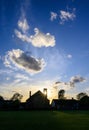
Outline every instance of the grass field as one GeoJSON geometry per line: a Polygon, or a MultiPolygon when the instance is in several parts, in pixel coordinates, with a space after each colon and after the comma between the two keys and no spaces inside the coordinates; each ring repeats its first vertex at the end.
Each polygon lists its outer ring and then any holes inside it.
{"type": "Polygon", "coordinates": [[[63,112],[53,111],[13,111],[9,112],[5,111],[5,112],[0,111],[0,130],[89,130],[89,111],[67,111],[63,112]]]}

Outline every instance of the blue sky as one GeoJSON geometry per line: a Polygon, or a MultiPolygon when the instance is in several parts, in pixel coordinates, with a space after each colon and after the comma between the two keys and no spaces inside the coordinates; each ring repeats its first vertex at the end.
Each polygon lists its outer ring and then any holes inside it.
{"type": "Polygon", "coordinates": [[[40,89],[42,91],[44,87],[48,89],[48,97],[51,99],[57,97],[58,90],[62,89],[66,89],[66,96],[69,98],[73,96],[75,97],[79,92],[85,92],[89,93],[89,59],[88,61],[89,55],[89,35],[88,37],[89,31],[89,1],[87,0],[47,0],[48,1],[42,0],[11,0],[13,1],[7,0],[0,0],[0,46],[1,44],[0,51],[0,94],[6,98],[10,98],[14,92],[18,92],[24,95],[24,101],[29,95],[30,89],[33,93],[40,89]]]}

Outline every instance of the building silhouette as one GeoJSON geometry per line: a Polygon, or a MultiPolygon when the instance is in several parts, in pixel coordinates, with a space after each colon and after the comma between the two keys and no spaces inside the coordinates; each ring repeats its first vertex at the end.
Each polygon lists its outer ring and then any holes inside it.
{"type": "Polygon", "coordinates": [[[32,95],[31,94],[31,90],[29,93],[29,97],[26,101],[26,109],[33,109],[31,110],[38,109],[48,109],[49,107],[49,101],[47,97],[47,90],[45,87],[43,90],[43,94],[40,90],[38,91],[32,95]]]}
{"type": "Polygon", "coordinates": [[[51,108],[55,110],[78,110],[79,108],[79,101],[78,101],[74,99],[53,99],[51,104],[51,108]]]}

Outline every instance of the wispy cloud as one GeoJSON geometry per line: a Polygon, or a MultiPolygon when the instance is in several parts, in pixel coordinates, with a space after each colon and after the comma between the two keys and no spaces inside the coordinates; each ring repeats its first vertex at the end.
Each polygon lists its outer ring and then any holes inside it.
{"type": "Polygon", "coordinates": [[[72,21],[76,18],[76,14],[75,13],[76,9],[75,8],[71,9],[68,8],[67,11],[63,10],[60,10],[60,16],[59,14],[55,12],[51,12],[50,15],[51,13],[50,18],[51,21],[57,20],[61,20],[58,22],[61,24],[63,24],[68,21],[72,21]]]}
{"type": "Polygon", "coordinates": [[[60,17],[59,15],[60,19],[60,24],[64,24],[67,20],[68,21],[72,20],[72,22],[75,18],[76,17],[75,12],[75,8],[72,8],[74,9],[70,12],[71,11],[67,11],[61,10],[60,13],[60,17]]]}
{"type": "Polygon", "coordinates": [[[71,77],[69,82],[65,82],[59,81],[55,82],[54,87],[55,89],[59,88],[67,90],[67,89],[71,89],[73,86],[74,88],[77,83],[81,83],[87,80],[83,77],[81,76],[74,76],[72,77],[71,77]]]}
{"type": "Polygon", "coordinates": [[[5,63],[4,61],[5,66],[10,67],[14,67],[11,65],[13,65],[18,68],[21,69],[22,69],[30,73],[34,73],[32,74],[37,73],[38,73],[42,71],[45,66],[45,64],[44,59],[38,59],[34,57],[27,54],[21,50],[19,49],[16,50],[8,51],[7,55],[5,57],[5,63]]]}
{"type": "Polygon", "coordinates": [[[4,74],[11,74],[13,71],[10,69],[0,69],[0,73],[1,75],[4,74]]]}
{"type": "Polygon", "coordinates": [[[19,29],[24,33],[26,33],[28,30],[30,28],[26,18],[26,16],[28,9],[30,6],[30,0],[26,0],[22,2],[21,3],[21,8],[20,6],[21,15],[20,16],[17,24],[19,29]]]}
{"type": "Polygon", "coordinates": [[[64,73],[66,71],[68,62],[67,61],[65,57],[64,52],[61,52],[61,50],[59,50],[56,48],[49,49],[51,48],[48,49],[44,52],[43,57],[44,57],[47,64],[46,70],[50,71],[50,75],[52,73],[54,77],[55,74],[58,75],[56,74],[60,75],[64,73]]]}
{"type": "Polygon", "coordinates": [[[26,18],[21,19],[23,20],[20,19],[18,22],[18,26],[20,30],[24,33],[29,29],[29,26],[27,21],[26,18]]]}
{"type": "Polygon", "coordinates": [[[25,80],[29,80],[29,77],[27,75],[18,73],[14,76],[16,79],[25,80]]]}
{"type": "Polygon", "coordinates": [[[56,82],[55,82],[53,86],[55,90],[56,89],[57,90],[58,89],[62,89],[67,90],[71,89],[70,84],[71,83],[67,82],[58,81],[56,82]]]}
{"type": "Polygon", "coordinates": [[[57,13],[53,12],[49,13],[51,14],[50,20],[52,21],[58,18],[56,17],[58,16],[57,13]]]}
{"type": "Polygon", "coordinates": [[[19,31],[16,29],[15,28],[15,33],[18,38],[25,42],[30,42],[30,38],[25,34],[23,34],[19,31]]]}
{"type": "Polygon", "coordinates": [[[34,35],[30,35],[29,38],[26,34],[22,34],[20,31],[16,30],[15,31],[16,36],[23,41],[28,42],[26,43],[31,43],[33,46],[38,47],[44,47],[42,46],[47,47],[51,46],[51,47],[55,46],[55,37],[49,33],[47,33],[45,34],[38,30],[40,29],[36,28],[34,30],[35,34],[34,35]]]}
{"type": "Polygon", "coordinates": [[[0,61],[2,59],[1,55],[0,57],[0,61]]]}

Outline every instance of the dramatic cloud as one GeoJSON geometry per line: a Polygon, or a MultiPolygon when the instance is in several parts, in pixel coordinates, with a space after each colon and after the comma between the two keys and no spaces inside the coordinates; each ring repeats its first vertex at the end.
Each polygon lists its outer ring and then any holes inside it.
{"type": "Polygon", "coordinates": [[[25,18],[23,19],[18,21],[18,26],[20,30],[21,28],[21,30],[24,34],[29,28],[29,26],[26,19],[25,18]]]}
{"type": "Polygon", "coordinates": [[[50,20],[52,21],[56,19],[57,19],[57,13],[53,12],[51,12],[51,15],[50,20]]]}
{"type": "Polygon", "coordinates": [[[35,28],[34,30],[35,34],[28,37],[26,34],[22,34],[20,31],[16,30],[15,31],[16,36],[23,41],[28,42],[26,43],[31,43],[33,46],[38,47],[43,47],[43,46],[47,47],[51,46],[51,47],[55,46],[55,37],[49,33],[43,34],[45,33],[40,32],[38,28],[35,28]]]}
{"type": "Polygon", "coordinates": [[[76,16],[75,13],[75,7],[71,12],[62,10],[60,12],[60,17],[59,15],[60,19],[60,24],[63,24],[67,21],[72,20],[73,21],[76,16]]]}
{"type": "Polygon", "coordinates": [[[4,61],[5,66],[10,67],[12,66],[12,64],[19,68],[31,73],[38,73],[42,71],[45,65],[45,63],[43,59],[36,59],[35,57],[31,56],[26,53],[25,54],[22,50],[18,49],[16,50],[8,51],[7,55],[5,57],[5,63],[4,61]]]}

